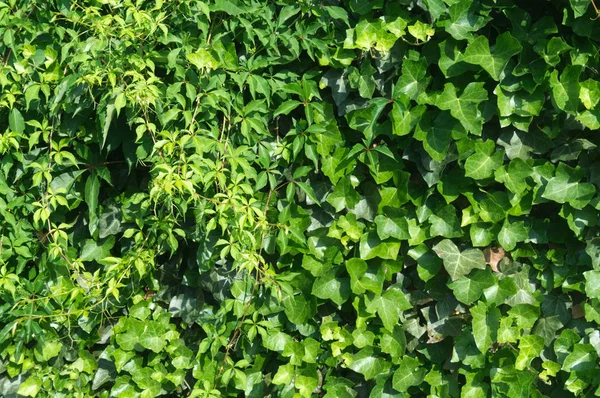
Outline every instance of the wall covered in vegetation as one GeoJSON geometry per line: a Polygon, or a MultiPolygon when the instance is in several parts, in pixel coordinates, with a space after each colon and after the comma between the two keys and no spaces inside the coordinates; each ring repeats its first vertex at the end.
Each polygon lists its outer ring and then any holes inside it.
{"type": "Polygon", "coordinates": [[[1,0],[0,9],[0,396],[61,397],[277,397],[539,397],[600,396],[600,238],[599,233],[600,23],[594,1],[438,0],[46,0],[1,0]]]}

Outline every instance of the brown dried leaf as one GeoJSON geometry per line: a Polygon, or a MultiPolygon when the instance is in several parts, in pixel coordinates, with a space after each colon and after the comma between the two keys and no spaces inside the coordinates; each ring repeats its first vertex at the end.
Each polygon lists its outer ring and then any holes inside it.
{"type": "Polygon", "coordinates": [[[585,314],[584,310],[580,304],[577,304],[572,307],[571,308],[572,315],[573,319],[577,319],[582,318],[586,315],[585,314]]]}
{"type": "Polygon", "coordinates": [[[506,251],[502,248],[491,247],[484,250],[484,254],[486,263],[488,263],[494,272],[499,272],[498,265],[500,261],[506,257],[506,251]]]}

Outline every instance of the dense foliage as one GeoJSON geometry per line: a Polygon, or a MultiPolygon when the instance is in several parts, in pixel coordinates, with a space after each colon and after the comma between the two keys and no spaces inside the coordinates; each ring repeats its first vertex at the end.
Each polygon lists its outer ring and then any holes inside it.
{"type": "Polygon", "coordinates": [[[600,155],[597,131],[600,127],[600,23],[595,3],[585,0],[525,1],[507,0],[1,0],[0,5],[0,317],[0,395],[5,397],[308,396],[343,397],[541,397],[600,396],[600,220],[600,155]]]}

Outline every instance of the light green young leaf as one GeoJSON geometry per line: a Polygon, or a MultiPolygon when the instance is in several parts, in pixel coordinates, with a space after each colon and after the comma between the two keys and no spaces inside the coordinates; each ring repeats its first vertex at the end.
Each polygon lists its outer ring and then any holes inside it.
{"type": "Polygon", "coordinates": [[[580,83],[580,87],[579,98],[585,107],[585,108],[589,110],[594,109],[600,100],[600,81],[589,79],[580,83]]]}
{"type": "Polygon", "coordinates": [[[27,378],[19,387],[17,393],[22,396],[34,397],[38,394],[41,389],[42,385],[42,381],[38,376],[32,375],[27,378]]]}
{"type": "Polygon", "coordinates": [[[533,359],[539,356],[541,352],[544,347],[544,339],[537,335],[529,335],[521,337],[518,348],[519,349],[519,353],[515,363],[515,368],[518,370],[525,370],[530,364],[533,359]]]}
{"type": "Polygon", "coordinates": [[[189,53],[185,55],[188,61],[201,70],[210,69],[216,69],[219,65],[218,61],[205,49],[201,49],[194,53],[189,53]]]}

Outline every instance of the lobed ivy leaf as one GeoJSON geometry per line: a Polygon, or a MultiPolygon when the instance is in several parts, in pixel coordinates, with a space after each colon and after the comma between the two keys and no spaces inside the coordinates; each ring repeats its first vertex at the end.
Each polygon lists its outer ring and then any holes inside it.
{"type": "Polygon", "coordinates": [[[450,239],[444,239],[433,247],[434,252],[443,260],[443,264],[445,268],[450,275],[453,281],[465,275],[466,275],[474,269],[485,269],[486,267],[484,253],[477,249],[468,249],[461,252],[455,244],[450,239]]]}

